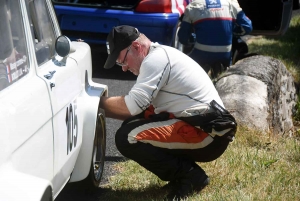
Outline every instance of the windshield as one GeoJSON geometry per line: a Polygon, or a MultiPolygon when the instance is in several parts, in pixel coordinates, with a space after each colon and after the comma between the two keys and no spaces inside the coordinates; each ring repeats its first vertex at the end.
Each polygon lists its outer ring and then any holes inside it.
{"type": "Polygon", "coordinates": [[[24,30],[23,23],[21,15],[20,7],[18,1],[6,0],[0,0],[0,56],[0,91],[9,86],[18,80],[29,72],[29,67],[27,61],[27,52],[26,47],[24,30]]]}

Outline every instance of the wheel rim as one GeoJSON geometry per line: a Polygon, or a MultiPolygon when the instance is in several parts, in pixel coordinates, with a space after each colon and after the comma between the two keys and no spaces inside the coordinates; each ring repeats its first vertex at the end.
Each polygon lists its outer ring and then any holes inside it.
{"type": "Polygon", "coordinates": [[[104,162],[105,154],[105,129],[104,118],[103,114],[98,114],[98,116],[96,128],[96,133],[94,143],[93,156],[92,165],[93,163],[94,175],[94,179],[98,182],[101,178],[103,171],[104,162]]]}

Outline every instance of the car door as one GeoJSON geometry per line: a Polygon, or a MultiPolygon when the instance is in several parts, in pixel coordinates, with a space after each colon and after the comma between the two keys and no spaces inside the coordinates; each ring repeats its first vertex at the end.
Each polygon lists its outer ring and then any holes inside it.
{"type": "MultiPolygon", "coordinates": [[[[33,57],[34,50],[32,44],[33,42],[27,25],[26,11],[22,5],[24,1],[14,1],[0,0],[0,39],[1,43],[0,48],[0,145],[1,149],[0,156],[0,181],[4,181],[2,176],[7,176],[7,172],[3,172],[4,166],[9,166],[10,170],[29,176],[25,178],[41,178],[49,182],[53,176],[53,138],[52,117],[51,104],[48,91],[45,82],[36,75],[36,66],[33,57]]],[[[19,181],[11,181],[16,183],[18,182],[22,183],[24,178],[19,178],[19,181]]],[[[0,186],[2,190],[7,186],[0,186]]],[[[27,182],[32,182],[28,179],[27,182]]],[[[19,190],[15,189],[16,193],[19,190]]]]}
{"type": "Polygon", "coordinates": [[[81,143],[81,137],[80,128],[78,128],[78,117],[76,99],[81,92],[82,88],[80,77],[80,71],[75,60],[71,58],[60,58],[55,52],[55,41],[60,33],[51,4],[46,0],[27,0],[32,22],[32,31],[34,35],[35,43],[35,51],[38,64],[37,75],[46,82],[51,101],[53,117],[54,141],[54,167],[53,194],[56,195],[67,182],[74,167],[81,143]]]}
{"type": "Polygon", "coordinates": [[[252,30],[251,35],[283,35],[288,29],[292,13],[293,5],[293,0],[238,0],[241,7],[247,16],[251,19],[253,27],[253,32],[252,30]]]}

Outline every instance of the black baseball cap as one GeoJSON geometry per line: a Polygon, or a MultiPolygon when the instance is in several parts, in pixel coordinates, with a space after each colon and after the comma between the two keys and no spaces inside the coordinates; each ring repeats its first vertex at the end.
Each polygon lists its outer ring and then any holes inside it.
{"type": "Polygon", "coordinates": [[[107,38],[106,44],[108,55],[108,57],[105,63],[104,67],[105,69],[109,69],[114,66],[119,55],[121,51],[129,46],[132,42],[138,38],[140,34],[137,28],[131,26],[125,25],[121,25],[123,26],[117,26],[112,29],[107,38]]]}

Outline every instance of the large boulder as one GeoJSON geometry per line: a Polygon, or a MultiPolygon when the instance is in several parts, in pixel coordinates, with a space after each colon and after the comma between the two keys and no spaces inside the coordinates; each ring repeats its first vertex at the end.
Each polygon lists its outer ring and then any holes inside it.
{"type": "Polygon", "coordinates": [[[226,108],[236,119],[239,124],[247,126],[251,128],[260,130],[264,132],[269,132],[275,134],[283,134],[291,132],[294,128],[292,118],[293,110],[294,112],[297,99],[297,95],[293,77],[280,60],[274,58],[260,55],[246,58],[238,62],[230,68],[218,78],[215,85],[226,108]]]}

